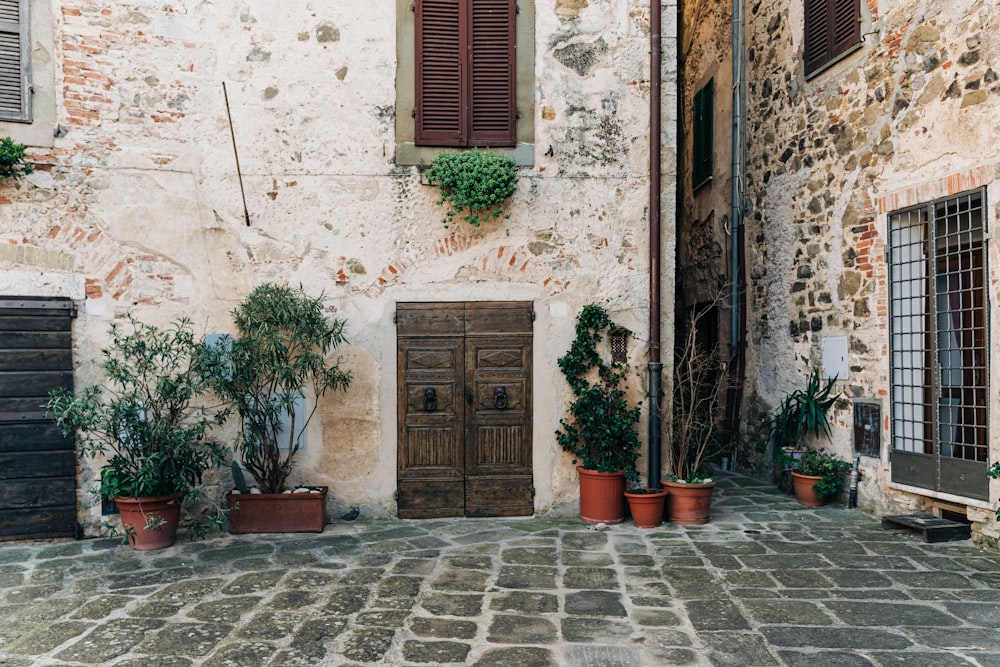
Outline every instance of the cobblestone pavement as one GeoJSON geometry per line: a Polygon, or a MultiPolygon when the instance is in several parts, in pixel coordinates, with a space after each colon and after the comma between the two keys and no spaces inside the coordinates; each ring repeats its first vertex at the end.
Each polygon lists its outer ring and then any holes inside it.
{"type": "Polygon", "coordinates": [[[0,544],[0,665],[111,665],[135,667],[348,665],[607,666],[716,665],[904,665],[909,666],[1000,665],[1000,557],[965,542],[927,545],[914,536],[881,529],[878,520],[854,509],[802,507],[767,484],[732,474],[721,480],[713,502],[713,521],[705,526],[637,530],[630,522],[598,532],[568,518],[426,520],[335,523],[318,535],[221,536],[153,552],[133,552],[110,540],[0,544]]]}

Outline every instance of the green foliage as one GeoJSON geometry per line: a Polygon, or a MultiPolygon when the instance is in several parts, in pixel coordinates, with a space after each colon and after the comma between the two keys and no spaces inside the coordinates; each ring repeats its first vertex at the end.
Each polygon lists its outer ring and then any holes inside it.
{"type": "Polygon", "coordinates": [[[301,288],[268,282],[258,287],[232,312],[237,330],[235,338],[227,337],[211,350],[212,383],[217,393],[232,406],[240,417],[242,427],[235,446],[242,462],[264,494],[284,491],[305,431],[317,408],[315,401],[303,423],[296,424],[295,403],[304,398],[307,386],[317,398],[331,389],[347,390],[351,379],[350,373],[341,369],[341,358],[329,363],[326,355],[345,341],[345,320],[328,318],[324,311],[324,297],[310,298],[301,288]],[[288,441],[278,441],[284,429],[288,441]]]}
{"type": "Polygon", "coordinates": [[[801,474],[822,477],[814,486],[813,489],[819,499],[825,501],[836,497],[839,492],[844,476],[851,470],[851,464],[837,459],[824,448],[803,451],[800,458],[795,458],[791,455],[783,454],[778,457],[778,462],[801,474]]]}
{"type": "Polygon", "coordinates": [[[831,378],[824,384],[820,377],[818,369],[813,369],[805,389],[799,389],[786,396],[772,416],[771,435],[777,448],[791,447],[800,448],[808,436],[818,439],[823,434],[829,439],[832,431],[826,414],[839,397],[839,393],[831,396],[832,390],[837,378],[831,378]]]}
{"type": "Polygon", "coordinates": [[[205,438],[210,428],[225,421],[225,411],[211,410],[198,400],[211,389],[205,371],[205,347],[195,336],[187,319],[181,319],[165,329],[142,323],[129,315],[127,327],[115,323],[110,327],[111,344],[101,351],[105,383],[84,388],[76,397],[66,389],[52,391],[46,405],[65,435],[77,433],[77,447],[83,457],[108,456],[102,469],[96,494],[113,498],[159,496],[177,493],[187,494],[189,500],[198,499],[194,489],[201,481],[203,472],[221,464],[225,458],[225,449],[205,438]]]}
{"type": "Polygon", "coordinates": [[[615,325],[604,308],[593,303],[583,308],[578,317],[576,327],[576,337],[567,353],[557,360],[559,367],[565,376],[575,397],[569,407],[570,421],[560,420],[561,428],[556,431],[557,440],[563,449],[574,456],[574,464],[578,463],[585,469],[603,472],[624,470],[627,479],[634,480],[638,477],[635,464],[640,452],[640,444],[636,426],[640,418],[640,407],[629,402],[622,386],[626,378],[627,366],[621,363],[603,360],[598,348],[605,335],[630,335],[629,331],[615,325]]]}
{"type": "MultiPolygon", "coordinates": [[[[989,477],[996,479],[1000,479],[1000,463],[996,462],[992,464],[987,473],[989,477]]],[[[996,512],[996,520],[1000,522],[1000,508],[998,508],[996,512]]]]}
{"type": "Polygon", "coordinates": [[[497,153],[475,150],[438,154],[425,174],[429,183],[440,187],[441,198],[435,202],[440,205],[449,204],[442,222],[447,226],[451,223],[455,214],[464,210],[468,213],[462,218],[477,227],[491,216],[495,219],[503,216],[503,203],[516,192],[517,174],[514,161],[497,153]]]}
{"type": "Polygon", "coordinates": [[[0,180],[12,179],[17,181],[22,176],[32,173],[33,169],[30,163],[25,162],[25,155],[26,147],[13,141],[10,137],[2,137],[0,140],[0,180]]]}

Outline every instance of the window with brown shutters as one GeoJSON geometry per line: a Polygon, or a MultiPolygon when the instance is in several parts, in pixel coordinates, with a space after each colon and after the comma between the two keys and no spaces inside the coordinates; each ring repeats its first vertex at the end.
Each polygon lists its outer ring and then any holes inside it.
{"type": "Polygon", "coordinates": [[[420,145],[443,146],[513,146],[515,142],[515,36],[516,0],[415,0],[415,65],[415,144],[420,145]]]}
{"type": "Polygon", "coordinates": [[[854,49],[861,41],[860,8],[860,0],[804,0],[805,20],[804,49],[804,71],[807,76],[816,72],[842,55],[854,49]]]}
{"type": "Polygon", "coordinates": [[[31,122],[29,68],[28,0],[0,0],[0,120],[23,122],[31,122]]]}

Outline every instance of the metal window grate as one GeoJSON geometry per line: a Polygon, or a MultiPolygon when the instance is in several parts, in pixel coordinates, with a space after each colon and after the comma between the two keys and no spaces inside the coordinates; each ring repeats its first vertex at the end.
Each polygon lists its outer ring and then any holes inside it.
{"type": "Polygon", "coordinates": [[[610,333],[609,340],[611,351],[612,362],[618,364],[623,364],[627,362],[627,348],[628,332],[623,330],[617,330],[610,333]]]}
{"type": "Polygon", "coordinates": [[[986,306],[986,259],[984,191],[977,190],[891,214],[889,220],[892,447],[896,451],[977,462],[987,461],[987,388],[988,320],[986,306]]]}

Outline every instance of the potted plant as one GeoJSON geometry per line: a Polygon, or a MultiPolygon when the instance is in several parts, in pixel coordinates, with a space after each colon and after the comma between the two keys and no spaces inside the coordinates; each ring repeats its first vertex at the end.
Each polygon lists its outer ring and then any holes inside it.
{"type": "Polygon", "coordinates": [[[851,464],[836,458],[823,448],[806,450],[798,459],[784,454],[782,462],[790,466],[794,492],[799,503],[808,506],[821,506],[838,495],[844,476],[851,470],[851,464]]]}
{"type": "Polygon", "coordinates": [[[557,440],[563,450],[573,455],[580,481],[580,515],[583,522],[615,524],[624,520],[624,500],[625,478],[636,479],[635,463],[641,451],[636,425],[640,418],[640,406],[630,402],[623,386],[626,378],[627,363],[607,353],[602,357],[601,341],[615,337],[628,338],[629,330],[616,326],[604,308],[591,303],[582,309],[577,318],[575,338],[569,351],[558,359],[558,366],[565,376],[574,397],[568,409],[569,419],[560,419],[561,428],[556,431],[557,440]]]}
{"type": "Polygon", "coordinates": [[[447,228],[456,213],[467,211],[462,218],[475,227],[491,218],[498,219],[503,215],[503,204],[516,192],[517,174],[514,162],[502,154],[474,149],[465,151],[438,154],[424,175],[428,183],[439,187],[441,196],[435,203],[448,205],[443,222],[447,228]]]}
{"type": "MultiPolygon", "coordinates": [[[[808,449],[809,443],[832,436],[828,413],[839,397],[833,390],[837,378],[831,378],[823,382],[818,369],[812,369],[805,388],[793,391],[785,397],[773,414],[770,432],[776,451],[781,451],[775,459],[783,471],[790,472],[793,489],[806,488],[806,484],[802,479],[802,474],[811,475],[818,474],[805,472],[805,468],[823,467],[815,457],[814,450],[808,449]],[[807,465],[802,464],[808,456],[811,462],[807,465]]],[[[810,503],[823,504],[810,497],[810,503]]],[[[835,488],[828,496],[837,494],[835,488]]],[[[796,498],[802,499],[796,490],[796,498]]]]}
{"type": "Polygon", "coordinates": [[[667,516],[671,522],[686,525],[699,525],[709,522],[711,499],[716,484],[708,461],[722,451],[719,426],[727,384],[719,346],[708,348],[700,344],[698,338],[699,324],[711,311],[713,305],[694,309],[675,345],[674,375],[671,409],[670,446],[666,448],[665,461],[671,473],[670,481],[663,482],[668,494],[666,505],[667,516]]]}
{"type": "MultiPolygon", "coordinates": [[[[123,529],[130,545],[137,550],[159,549],[175,543],[182,501],[194,502],[202,497],[197,488],[205,471],[223,463],[226,450],[205,438],[210,427],[223,423],[226,413],[208,408],[198,400],[211,390],[206,372],[204,344],[196,338],[187,319],[181,319],[166,329],[143,323],[129,315],[126,327],[114,323],[110,329],[111,344],[101,351],[105,383],[88,387],[75,397],[67,388],[52,392],[46,404],[66,436],[77,433],[77,447],[83,457],[106,457],[94,495],[113,499],[120,510],[123,529]]],[[[206,524],[197,520],[193,526],[192,537],[201,534],[206,524]]],[[[223,520],[217,514],[201,518],[214,522],[223,520]]]]}
{"type": "Polygon", "coordinates": [[[637,528],[653,528],[659,526],[662,522],[668,491],[664,488],[639,487],[625,490],[625,495],[631,516],[637,528]]]}
{"type": "Polygon", "coordinates": [[[332,389],[347,390],[352,376],[341,368],[341,359],[327,360],[328,354],[344,342],[345,320],[327,317],[323,296],[312,298],[300,288],[270,282],[255,288],[233,312],[237,335],[223,338],[213,351],[213,385],[217,393],[231,405],[241,422],[235,448],[242,464],[256,482],[255,489],[246,489],[241,468],[234,464],[234,491],[227,495],[230,506],[230,531],[235,533],[256,532],[322,532],[327,487],[289,487],[288,482],[307,427],[317,409],[317,399],[332,389]],[[307,388],[314,400],[304,419],[296,418],[296,406],[306,399],[307,388]]]}

